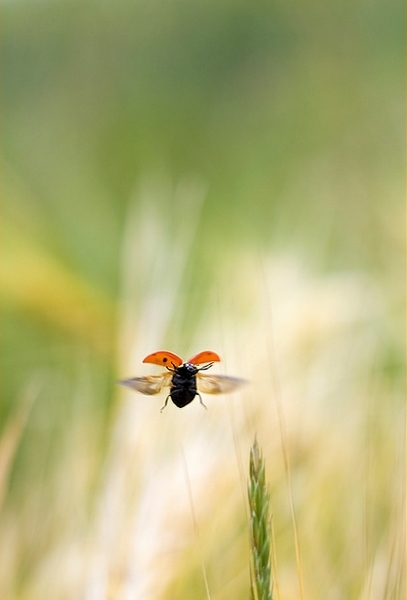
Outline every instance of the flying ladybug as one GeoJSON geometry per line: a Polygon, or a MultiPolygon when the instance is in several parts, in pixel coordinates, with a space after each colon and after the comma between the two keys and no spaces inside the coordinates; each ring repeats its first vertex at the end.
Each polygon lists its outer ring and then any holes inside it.
{"type": "Polygon", "coordinates": [[[199,392],[215,394],[229,393],[245,382],[242,378],[200,373],[209,369],[214,363],[222,360],[214,351],[206,350],[195,355],[185,362],[177,355],[168,351],[157,351],[145,357],[142,363],[151,363],[165,367],[167,371],[158,375],[141,376],[118,382],[146,395],[154,395],[159,393],[163,387],[170,387],[170,391],[161,409],[161,413],[170,399],[179,408],[184,407],[193,401],[195,396],[199,397],[200,402],[205,409],[206,407],[199,392]],[[204,364],[200,368],[195,365],[204,364]]]}

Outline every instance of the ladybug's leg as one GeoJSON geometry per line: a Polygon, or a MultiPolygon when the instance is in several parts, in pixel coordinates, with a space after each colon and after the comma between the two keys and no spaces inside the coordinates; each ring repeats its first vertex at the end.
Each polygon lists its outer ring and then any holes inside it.
{"type": "Polygon", "coordinates": [[[170,397],[170,393],[166,398],[166,399],[163,406],[161,407],[160,412],[162,412],[167,405],[168,401],[170,397]]]}
{"type": "Polygon", "coordinates": [[[206,410],[207,408],[207,406],[205,405],[199,392],[197,392],[198,398],[199,396],[200,403],[206,410]]]}
{"type": "MultiPolygon", "coordinates": [[[[199,392],[197,390],[196,394],[199,397],[200,403],[206,410],[207,408],[207,406],[205,405],[199,392]]],[[[198,369],[200,371],[209,369],[214,363],[212,362],[198,369]]]]}

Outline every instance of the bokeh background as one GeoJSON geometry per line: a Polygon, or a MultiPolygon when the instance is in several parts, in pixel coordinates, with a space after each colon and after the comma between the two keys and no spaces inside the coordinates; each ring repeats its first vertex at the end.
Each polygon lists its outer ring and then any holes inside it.
{"type": "Polygon", "coordinates": [[[3,2],[2,95],[2,293],[0,492],[0,595],[3,600],[63,599],[112,600],[209,597],[217,600],[249,597],[249,546],[245,495],[249,451],[255,432],[265,456],[273,517],[275,598],[396,599],[405,597],[404,546],[405,417],[404,322],[404,6],[397,1],[327,2],[232,1],[12,0],[3,2]],[[115,385],[118,379],[158,371],[141,363],[145,355],[163,347],[186,357],[206,348],[219,352],[223,360],[213,371],[245,377],[250,383],[230,397],[206,397],[207,412],[196,402],[179,412],[172,404],[160,414],[163,397],[146,398],[115,385]]]}

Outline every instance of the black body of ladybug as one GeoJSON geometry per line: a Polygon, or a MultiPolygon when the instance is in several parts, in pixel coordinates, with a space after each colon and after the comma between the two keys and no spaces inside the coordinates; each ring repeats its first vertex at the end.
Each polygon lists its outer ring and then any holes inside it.
{"type": "Polygon", "coordinates": [[[209,369],[213,364],[213,362],[201,368],[197,368],[193,363],[184,363],[180,366],[173,369],[169,369],[173,374],[169,396],[168,394],[163,408],[165,407],[170,396],[173,402],[177,407],[181,408],[192,402],[196,395],[198,395],[201,404],[206,408],[205,404],[203,403],[202,398],[197,389],[197,375],[199,371],[209,369]]]}

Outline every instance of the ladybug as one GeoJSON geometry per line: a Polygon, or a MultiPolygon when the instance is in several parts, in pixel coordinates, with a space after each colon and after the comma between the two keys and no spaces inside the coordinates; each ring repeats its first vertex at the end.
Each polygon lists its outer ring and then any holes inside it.
{"type": "Polygon", "coordinates": [[[162,407],[161,413],[166,406],[169,399],[180,409],[190,404],[197,395],[202,406],[206,407],[199,392],[214,394],[226,393],[235,389],[245,381],[243,379],[219,375],[213,375],[201,373],[212,367],[214,363],[222,360],[215,352],[207,350],[201,352],[184,362],[179,356],[168,351],[157,351],[145,357],[142,363],[150,363],[166,367],[167,371],[159,375],[137,377],[118,382],[146,395],[154,395],[159,393],[163,387],[170,386],[170,391],[162,407]],[[205,363],[201,368],[196,366],[205,363]]]}

